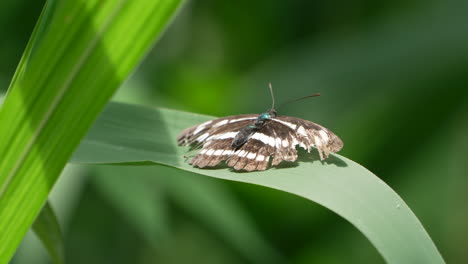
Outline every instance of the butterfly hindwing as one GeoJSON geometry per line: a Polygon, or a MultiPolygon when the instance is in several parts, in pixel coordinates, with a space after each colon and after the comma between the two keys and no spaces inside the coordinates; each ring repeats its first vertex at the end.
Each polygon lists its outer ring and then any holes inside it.
{"type": "Polygon", "coordinates": [[[268,129],[268,121],[263,127],[253,134],[250,137],[244,145],[238,149],[234,151],[230,157],[226,161],[228,166],[238,170],[254,171],[255,170],[265,170],[268,166],[269,161],[271,156],[275,153],[276,149],[274,145],[273,130],[268,129]]]}
{"type": "Polygon", "coordinates": [[[232,138],[222,139],[210,141],[210,142],[205,144],[202,149],[195,157],[190,160],[190,164],[194,166],[202,168],[205,167],[213,167],[217,165],[222,161],[227,159],[231,156],[232,152],[231,144],[232,138]]]}
{"type": "Polygon", "coordinates": [[[311,151],[312,147],[316,147],[320,155],[321,160],[328,157],[330,152],[337,153],[343,146],[342,140],[331,131],[322,126],[310,121],[298,118],[286,116],[278,116],[272,119],[273,121],[278,122],[294,130],[296,135],[296,141],[295,143],[307,150],[309,152],[311,151]]]}

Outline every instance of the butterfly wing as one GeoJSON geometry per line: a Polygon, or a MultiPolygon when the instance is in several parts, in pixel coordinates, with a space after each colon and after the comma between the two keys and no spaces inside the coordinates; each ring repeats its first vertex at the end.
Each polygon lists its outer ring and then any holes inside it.
{"type": "Polygon", "coordinates": [[[225,159],[226,164],[236,170],[244,170],[248,171],[263,170],[267,168],[271,156],[273,156],[272,165],[277,165],[282,161],[295,161],[297,158],[297,152],[293,143],[295,139],[295,131],[288,127],[278,122],[267,120],[264,125],[260,129],[250,136],[246,143],[238,149],[232,148],[232,140],[239,131],[240,127],[235,131],[230,130],[224,134],[218,134],[204,143],[202,150],[189,162],[194,166],[202,168],[215,166],[225,159]],[[230,137],[224,136],[229,133],[230,137]]]}
{"type": "Polygon", "coordinates": [[[237,115],[213,120],[188,128],[181,132],[178,138],[179,145],[190,145],[196,148],[202,147],[201,151],[193,158],[188,162],[193,165],[200,168],[207,167],[213,167],[219,164],[222,160],[226,160],[230,157],[235,155],[236,150],[232,146],[232,142],[239,130],[254,123],[258,116],[259,115],[237,115]]]}
{"type": "Polygon", "coordinates": [[[293,117],[285,116],[278,116],[274,118],[273,117],[272,121],[280,123],[294,131],[294,139],[293,143],[302,147],[310,153],[311,147],[316,147],[319,153],[321,160],[328,157],[330,152],[336,153],[342,149],[343,145],[343,141],[335,134],[331,131],[324,127],[320,125],[307,120],[302,119],[293,117]]]}
{"type": "Polygon", "coordinates": [[[228,132],[233,132],[237,131],[241,128],[246,126],[254,122],[258,115],[254,114],[249,114],[245,115],[230,116],[222,118],[211,120],[205,122],[188,128],[182,131],[177,138],[179,146],[187,146],[185,145],[199,146],[211,140],[215,137],[228,132]]]}

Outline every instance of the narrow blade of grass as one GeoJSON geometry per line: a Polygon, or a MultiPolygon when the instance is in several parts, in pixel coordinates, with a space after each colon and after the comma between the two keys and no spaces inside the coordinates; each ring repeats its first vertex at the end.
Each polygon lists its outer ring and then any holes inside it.
{"type": "Polygon", "coordinates": [[[93,0],[59,1],[48,0],[13,79],[0,111],[0,227],[0,263],[8,262],[22,238],[38,214],[58,176],[74,150],[94,120],[117,88],[135,67],[163,29],[182,0],[159,0],[155,1],[133,0],[113,0],[105,1],[93,0]]]}

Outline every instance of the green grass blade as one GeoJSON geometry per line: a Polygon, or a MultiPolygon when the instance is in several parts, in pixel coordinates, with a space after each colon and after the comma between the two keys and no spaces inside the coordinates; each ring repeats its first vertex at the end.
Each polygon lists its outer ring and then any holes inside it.
{"type": "Polygon", "coordinates": [[[0,111],[0,227],[0,263],[6,263],[11,257],[22,238],[38,214],[59,174],[83,136],[116,89],[135,67],[159,35],[182,0],[159,0],[155,1],[133,0],[116,0],[102,1],[96,0],[54,1],[50,0],[46,4],[13,79],[0,111]]]}
{"type": "Polygon", "coordinates": [[[334,154],[328,163],[320,163],[316,154],[314,161],[299,162],[299,166],[286,168],[271,169],[263,172],[241,173],[234,172],[229,169],[203,170],[191,167],[184,158],[186,148],[176,147],[176,136],[184,128],[209,119],[211,117],[165,109],[151,109],[123,104],[111,103],[92,128],[72,158],[72,162],[81,163],[120,163],[149,161],[216,178],[256,184],[292,193],[323,205],[349,221],[365,235],[388,263],[444,263],[443,259],[429,236],[415,215],[405,203],[390,187],[369,171],[353,161],[334,154]]]}
{"type": "Polygon", "coordinates": [[[40,213],[36,219],[32,227],[34,231],[41,241],[47,250],[51,258],[55,264],[60,264],[65,263],[65,254],[64,243],[59,224],[56,217],[54,212],[51,207],[49,203],[46,203],[42,209],[40,213]]]}

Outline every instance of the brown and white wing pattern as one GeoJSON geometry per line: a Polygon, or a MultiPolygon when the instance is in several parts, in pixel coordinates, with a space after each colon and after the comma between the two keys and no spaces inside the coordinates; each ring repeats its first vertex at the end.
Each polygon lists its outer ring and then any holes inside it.
{"type": "Polygon", "coordinates": [[[230,116],[222,118],[211,120],[205,122],[188,128],[182,131],[179,135],[177,139],[180,146],[191,145],[203,143],[207,141],[214,138],[214,136],[223,134],[226,132],[232,132],[237,131],[241,128],[246,126],[254,122],[258,115],[254,114],[249,114],[245,115],[230,116]]]}
{"type": "Polygon", "coordinates": [[[330,152],[336,153],[342,149],[343,143],[341,139],[331,131],[324,127],[310,121],[298,118],[286,116],[278,116],[274,118],[273,117],[272,121],[280,123],[294,131],[294,137],[293,144],[298,145],[303,148],[310,152],[313,147],[317,148],[321,160],[328,157],[330,152]]]}
{"type": "Polygon", "coordinates": [[[226,162],[228,166],[233,168],[236,170],[244,170],[248,171],[263,170],[267,169],[270,159],[273,157],[271,164],[272,166],[276,166],[282,161],[287,161],[294,162],[297,158],[297,151],[293,145],[285,142],[294,142],[294,135],[293,131],[283,125],[273,121],[267,120],[262,128],[253,134],[246,143],[229,157],[226,162]]]}
{"type": "Polygon", "coordinates": [[[264,125],[249,137],[246,143],[236,150],[231,143],[241,129],[254,123],[259,115],[239,115],[218,119],[206,122],[184,130],[178,137],[179,145],[201,146],[201,151],[189,161],[192,165],[200,168],[209,167],[214,167],[224,160],[228,166],[238,170],[254,171],[267,169],[269,162],[272,157],[271,165],[275,166],[284,161],[294,162],[298,157],[296,148],[297,144],[310,152],[313,147],[317,148],[322,160],[328,156],[330,152],[338,152],[344,144],[334,133],[319,125],[309,121],[293,117],[281,116],[266,120],[264,125]]]}
{"type": "MultiPolygon", "coordinates": [[[[202,147],[201,151],[193,158],[188,162],[192,165],[201,168],[215,166],[224,160],[228,166],[238,170],[254,171],[255,170],[264,170],[268,167],[270,156],[279,156],[283,157],[277,148],[282,142],[274,139],[279,135],[276,131],[272,129],[273,123],[268,121],[263,127],[252,135],[243,146],[237,149],[232,146],[232,142],[240,129],[253,123],[251,120],[250,122],[241,127],[240,126],[235,129],[231,128],[207,138],[202,147]]],[[[290,159],[292,162],[297,157],[297,153],[295,157],[290,159]]],[[[279,160],[278,162],[273,165],[279,164],[279,160]]],[[[284,126],[280,124],[277,126],[284,126]]]]}
{"type": "MultiPolygon", "coordinates": [[[[238,170],[254,171],[255,170],[265,170],[268,166],[270,159],[273,167],[284,161],[293,162],[297,160],[298,156],[296,146],[300,146],[310,152],[314,146],[317,149],[322,160],[328,157],[330,152],[338,152],[343,146],[343,142],[331,131],[319,125],[309,121],[297,118],[284,116],[280,116],[266,121],[264,126],[250,137],[246,144],[237,150],[230,150],[230,155],[221,158],[226,160],[228,166],[238,170]]],[[[207,151],[211,150],[216,151],[218,145],[211,145],[207,151]]],[[[222,145],[223,149],[229,145],[222,145]]],[[[199,156],[200,160],[204,158],[199,156]]]]}

